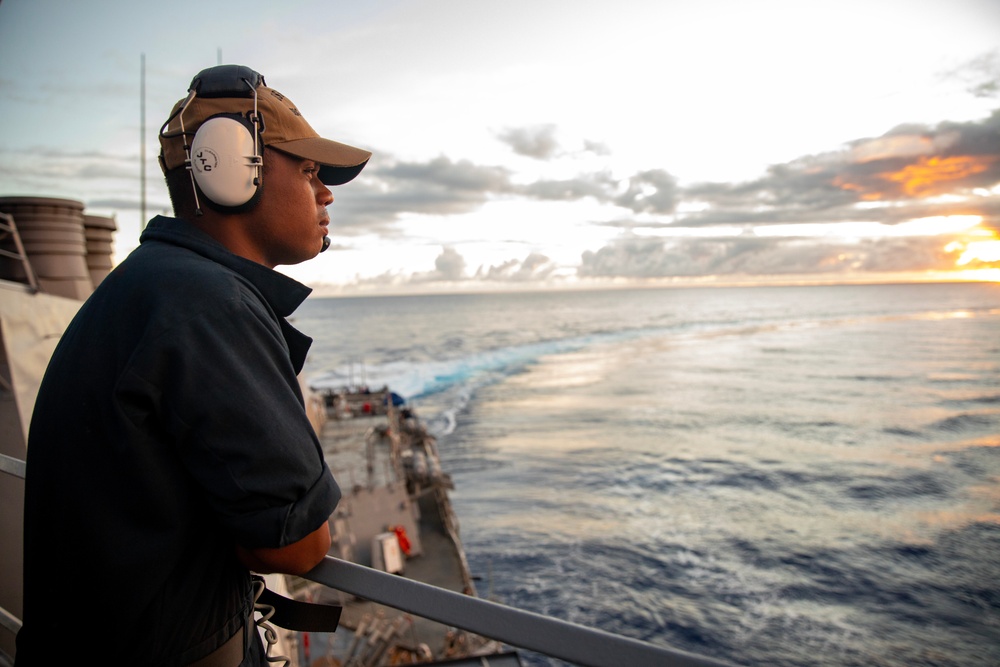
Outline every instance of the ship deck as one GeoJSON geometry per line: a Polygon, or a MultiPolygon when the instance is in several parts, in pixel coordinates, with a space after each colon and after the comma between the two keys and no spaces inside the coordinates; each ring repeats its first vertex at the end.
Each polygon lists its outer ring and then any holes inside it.
{"type": "MultiPolygon", "coordinates": [[[[420,488],[408,487],[393,459],[391,442],[378,434],[391,433],[394,426],[406,447],[405,426],[375,406],[380,397],[373,397],[369,409],[344,410],[331,408],[319,434],[326,461],[342,489],[343,498],[330,522],[335,544],[330,553],[372,568],[379,566],[373,557],[372,537],[397,525],[404,525],[414,552],[405,558],[399,576],[457,592],[476,595],[457,533],[457,526],[447,493],[450,483],[439,480],[420,488]],[[350,541],[343,540],[345,526],[349,527],[350,541]]],[[[296,596],[343,607],[340,628],[336,634],[313,633],[308,642],[300,641],[299,652],[304,664],[323,664],[323,658],[342,660],[367,652],[369,659],[387,651],[390,644],[424,660],[460,657],[489,645],[486,640],[398,610],[329,589],[298,582],[296,596]],[[393,641],[385,641],[389,632],[393,641]]]]}

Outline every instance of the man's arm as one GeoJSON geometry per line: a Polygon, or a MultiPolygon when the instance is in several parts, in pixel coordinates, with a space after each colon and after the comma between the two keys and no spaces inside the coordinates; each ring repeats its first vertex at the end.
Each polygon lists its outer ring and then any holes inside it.
{"type": "Polygon", "coordinates": [[[238,558],[247,568],[259,574],[276,573],[303,575],[322,561],[332,543],[328,523],[324,522],[317,530],[296,542],[282,548],[263,548],[249,549],[237,545],[236,549],[238,558]]]}

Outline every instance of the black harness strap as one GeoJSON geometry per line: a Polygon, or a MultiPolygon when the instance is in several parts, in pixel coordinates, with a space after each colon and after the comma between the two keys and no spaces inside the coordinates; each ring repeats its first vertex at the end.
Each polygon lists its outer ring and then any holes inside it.
{"type": "Polygon", "coordinates": [[[274,614],[270,617],[269,622],[286,629],[290,630],[312,632],[334,632],[338,626],[342,610],[340,606],[303,602],[290,599],[265,588],[257,602],[274,608],[274,614]]]}

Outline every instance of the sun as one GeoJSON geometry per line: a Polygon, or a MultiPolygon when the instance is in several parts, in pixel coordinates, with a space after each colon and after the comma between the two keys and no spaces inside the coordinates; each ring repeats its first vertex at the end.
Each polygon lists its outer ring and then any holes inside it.
{"type": "Polygon", "coordinates": [[[965,245],[963,252],[955,264],[958,266],[965,266],[972,262],[976,261],[984,263],[996,263],[1000,262],[1000,240],[987,240],[985,241],[972,241],[965,245]]]}
{"type": "Polygon", "coordinates": [[[955,263],[956,273],[960,273],[965,278],[995,282],[1000,282],[1000,239],[994,231],[977,227],[969,231],[970,240],[953,240],[944,247],[944,251],[948,253],[959,253],[955,263]]]}

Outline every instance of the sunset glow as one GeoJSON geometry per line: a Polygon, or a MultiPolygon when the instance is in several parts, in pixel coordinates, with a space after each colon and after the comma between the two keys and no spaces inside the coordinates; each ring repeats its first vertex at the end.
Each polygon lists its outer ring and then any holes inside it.
{"type": "Polygon", "coordinates": [[[963,239],[957,239],[949,243],[943,248],[946,253],[958,255],[955,264],[955,275],[961,279],[980,280],[994,282],[1000,282],[1000,239],[995,231],[980,227],[975,227],[966,232],[963,239]]]}
{"type": "Polygon", "coordinates": [[[882,179],[899,184],[904,194],[915,197],[922,197],[947,191],[951,182],[986,171],[997,158],[978,156],[957,156],[944,158],[936,157],[920,158],[916,164],[908,165],[899,171],[879,175],[882,179]]]}
{"type": "Polygon", "coordinates": [[[874,175],[874,181],[864,182],[858,179],[845,176],[838,176],[833,179],[833,184],[842,189],[859,193],[861,201],[878,201],[903,196],[914,198],[925,198],[933,196],[952,193],[961,186],[961,181],[989,170],[997,161],[997,156],[961,155],[949,157],[919,157],[917,161],[898,170],[879,173],[874,175]],[[894,185],[888,190],[884,189],[886,183],[894,185]]]}
{"type": "Polygon", "coordinates": [[[990,241],[973,241],[966,245],[962,255],[957,262],[957,266],[963,266],[975,261],[986,263],[1000,262],[1000,240],[992,240],[990,241]]]}

